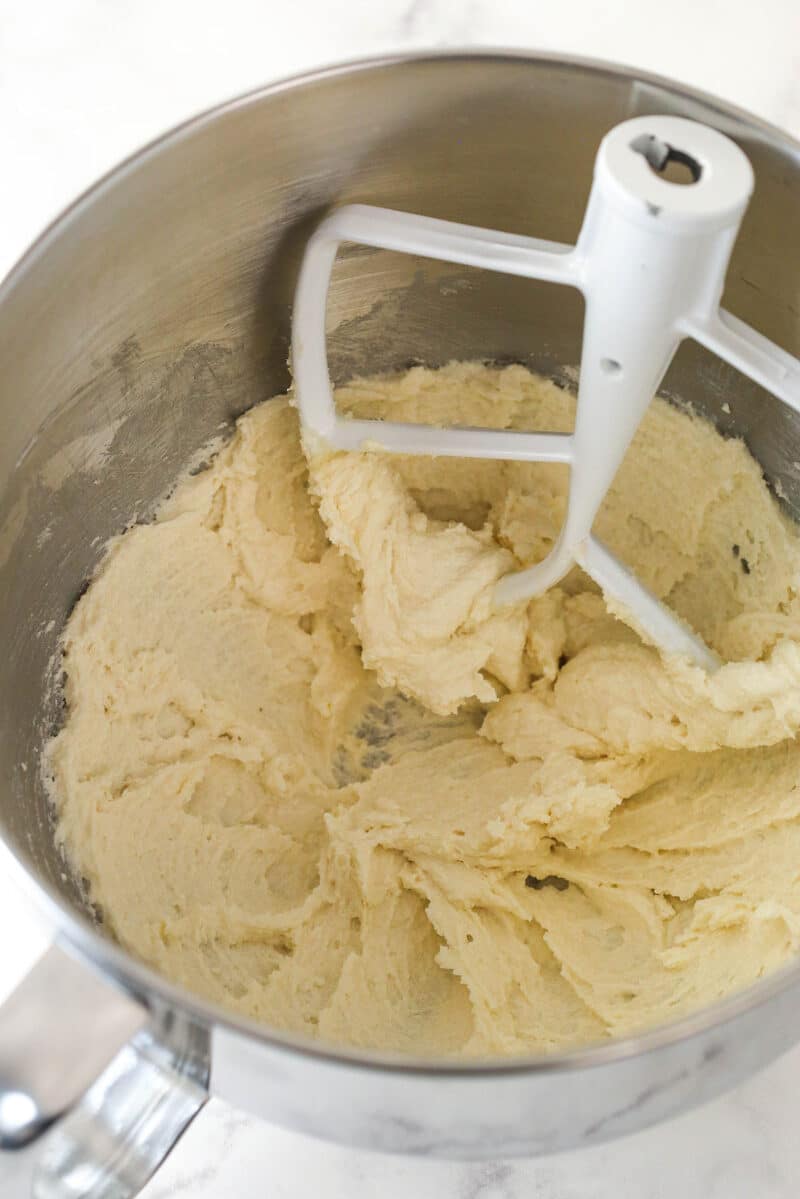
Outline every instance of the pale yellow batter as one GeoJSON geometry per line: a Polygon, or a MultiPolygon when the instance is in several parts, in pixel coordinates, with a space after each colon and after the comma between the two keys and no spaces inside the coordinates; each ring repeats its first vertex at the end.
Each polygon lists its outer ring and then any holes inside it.
{"type": "MultiPolygon", "coordinates": [[[[181,484],[154,524],[133,529],[117,540],[65,631],[68,721],[49,751],[62,840],[71,861],[122,944],[186,987],[269,1024],[341,1042],[421,1053],[516,1054],[598,1040],[668,1019],[752,982],[797,951],[800,928],[800,536],[780,513],[746,448],[662,401],[654,402],[597,524],[603,539],[730,662],[712,677],[680,659],[664,660],[607,611],[600,594],[579,572],[527,607],[491,612],[492,585],[504,572],[544,556],[563,518],[567,477],[564,467],[341,454],[312,462],[310,484],[293,408],[280,398],[251,411],[208,471],[181,484]]],[[[338,393],[338,405],[354,414],[501,427],[570,428],[573,397],[522,369],[459,365],[354,383],[338,393]]]]}

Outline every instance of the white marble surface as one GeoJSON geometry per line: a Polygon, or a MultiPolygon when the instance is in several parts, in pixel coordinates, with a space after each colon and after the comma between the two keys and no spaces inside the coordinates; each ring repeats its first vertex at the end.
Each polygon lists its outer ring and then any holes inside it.
{"type": "MultiPolygon", "coordinates": [[[[124,155],[191,113],[261,83],[315,65],[389,50],[480,45],[547,49],[607,58],[657,71],[723,96],[800,135],[800,8],[796,0],[414,0],[39,0],[0,0],[0,274],[4,273],[32,238],[72,197],[124,155]]],[[[374,1156],[322,1144],[260,1124],[211,1101],[145,1194],[145,1199],[311,1199],[396,1199],[410,1194],[448,1199],[703,1199],[789,1199],[800,1192],[800,1048],[735,1092],[701,1110],[610,1146],[533,1162],[460,1165],[374,1156]]],[[[45,936],[7,880],[0,875],[0,999],[43,945],[45,936]]]]}

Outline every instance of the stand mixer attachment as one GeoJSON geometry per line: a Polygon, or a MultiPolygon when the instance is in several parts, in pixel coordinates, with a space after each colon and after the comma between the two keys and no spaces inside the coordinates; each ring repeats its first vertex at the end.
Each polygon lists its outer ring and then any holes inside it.
{"type": "Polygon", "coordinates": [[[559,582],[575,563],[591,576],[644,636],[664,652],[686,656],[709,671],[721,664],[715,653],[624,566],[592,532],[594,520],[644,414],[683,338],[692,338],[800,413],[800,362],[719,306],[731,251],[755,182],[750,162],[734,142],[711,128],[682,118],[636,117],[613,128],[601,142],[595,162],[593,185],[577,244],[571,246],[362,205],[343,206],[324,219],[308,242],[296,290],[293,323],[293,365],[300,418],[310,452],[370,448],[396,453],[566,463],[571,467],[567,514],[556,544],[542,562],[504,576],[495,586],[494,601],[499,606],[533,597],[559,582]],[[341,417],[336,411],[326,356],[325,316],[328,285],[338,246],[346,241],[575,287],[584,294],[585,315],[576,418],[573,434],[432,426],[341,417]],[[684,186],[661,174],[673,162],[690,175],[684,186]]]}

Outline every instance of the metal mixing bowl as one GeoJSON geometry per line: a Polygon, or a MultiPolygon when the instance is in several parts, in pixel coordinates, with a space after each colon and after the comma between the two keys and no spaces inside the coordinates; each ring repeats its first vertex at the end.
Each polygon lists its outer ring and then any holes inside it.
{"type": "MultiPolygon", "coordinates": [[[[791,352],[800,351],[797,255],[800,147],[783,134],[725,105],[664,81],[597,64],[540,57],[475,54],[394,59],[335,68],[271,87],[192,121],[126,162],[81,199],[42,236],[0,290],[0,572],[3,654],[0,663],[1,867],[15,872],[45,915],[57,943],[0,1014],[0,1171],[47,1196],[132,1194],[211,1090],[241,1107],[300,1130],[376,1149],[461,1157],[544,1153],[618,1136],[717,1094],[789,1047],[800,1034],[800,962],[712,1009],[644,1035],[556,1056],[483,1065],[417,1062],[305,1043],[227,1014],[166,983],[111,943],[94,921],[54,844],[52,818],[37,767],[41,744],[62,718],[53,657],[59,632],[111,535],[149,514],[189,459],[244,410],[286,388],[290,305],[304,238],[330,206],[356,200],[567,242],[575,241],[586,201],[596,146],[609,128],[633,114],[672,113],[702,120],[736,139],[753,162],[758,186],[734,254],[724,305],[791,352]],[[148,1139],[132,1131],[142,1110],[151,1111],[148,1139]],[[91,1078],[113,1057],[109,1070],[82,1101],[91,1078]]],[[[572,290],[352,247],[337,263],[330,299],[330,354],[333,377],[462,357],[522,361],[557,377],[579,360],[582,302],[572,290]]],[[[744,436],[788,510],[800,513],[800,422],[775,400],[697,347],[686,345],[671,369],[665,388],[705,413],[723,432],[744,436]]]]}

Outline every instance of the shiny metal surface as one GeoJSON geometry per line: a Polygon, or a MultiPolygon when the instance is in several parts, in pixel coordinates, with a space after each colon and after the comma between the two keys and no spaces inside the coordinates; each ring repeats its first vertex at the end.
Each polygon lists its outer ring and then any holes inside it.
{"type": "Polygon", "coordinates": [[[146,1010],[52,945],[0,1010],[0,1149],[22,1148],[67,1113],[120,1049],[146,1023],[146,1010]],[[86,1012],[93,1013],[87,1030],[86,1012]]]}
{"type": "Polygon", "coordinates": [[[49,949],[0,1011],[0,1193],[7,1199],[132,1199],[157,1169],[208,1098],[208,1037],[190,1024],[172,1028],[168,1047],[157,1018],[146,1028],[148,1013],[145,1007],[54,946],[49,949]]]}
{"type": "Polygon", "coordinates": [[[145,1028],[117,1054],[76,1107],[45,1138],[35,1163],[31,1191],[34,1199],[132,1199],[155,1172],[207,1100],[207,1045],[204,1037],[197,1034],[178,1050],[176,1046],[167,1049],[157,1036],[145,1028]]]}
{"type": "MultiPolygon", "coordinates": [[[[672,112],[714,125],[740,143],[753,163],[758,185],[733,258],[724,305],[795,355],[800,349],[798,277],[800,146],[745,115],[661,81],[591,64],[493,55],[423,57],[336,69],[269,89],[193,121],[122,166],[79,202],[45,234],[0,290],[0,626],[5,652],[0,660],[0,826],[8,869],[18,872],[64,939],[151,1006],[167,1045],[175,1026],[211,1031],[213,1089],[242,1107],[320,1135],[398,1151],[474,1157],[550,1151],[626,1132],[720,1092],[800,1037],[800,967],[794,966],[717,1008],[645,1036],[553,1058],[483,1067],[399,1062],[303,1044],[231,1018],[165,983],[112,945],[58,856],[38,761],[42,742],[62,718],[56,650],[58,632],[112,534],[148,515],[182,467],[249,406],[287,387],[290,305],[303,244],[310,229],[334,203],[365,202],[567,242],[577,237],[597,144],[610,126],[637,114],[672,112]]],[[[569,289],[353,248],[341,256],[333,278],[329,316],[332,377],[467,356],[522,361],[564,380],[579,358],[580,298],[569,289]]],[[[785,408],[698,347],[686,345],[669,373],[667,390],[749,444],[788,510],[800,515],[800,427],[785,408]]]]}

